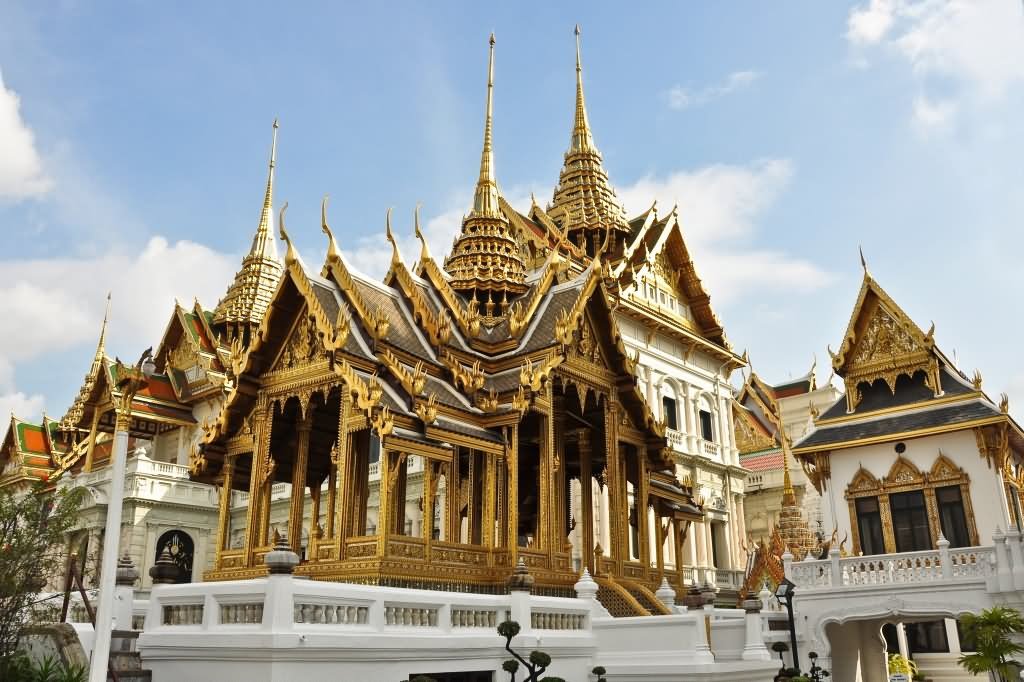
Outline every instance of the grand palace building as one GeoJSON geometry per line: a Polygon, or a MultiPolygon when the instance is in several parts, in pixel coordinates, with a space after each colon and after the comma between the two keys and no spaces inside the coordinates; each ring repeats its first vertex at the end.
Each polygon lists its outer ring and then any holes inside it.
{"type": "MultiPolygon", "coordinates": [[[[216,306],[173,304],[144,381],[106,352],[108,317],[74,402],[60,418],[31,423],[12,415],[0,449],[0,488],[84,488],[88,491],[70,547],[88,586],[98,584],[100,549],[113,541],[142,574],[140,596],[150,598],[140,647],[172,679],[189,679],[189,664],[224,664],[218,679],[339,679],[295,652],[309,642],[321,647],[324,662],[378,660],[396,680],[426,660],[442,669],[436,635],[458,632],[481,651],[478,671],[498,671],[504,653],[480,633],[517,612],[583,670],[599,652],[628,680],[763,680],[774,663],[763,641],[801,642],[788,661],[807,670],[812,649],[840,681],[884,682],[887,651],[913,656],[936,679],[958,680],[958,617],[996,603],[1024,607],[1024,432],[1010,414],[1008,397],[994,401],[936,345],[867,271],[832,366],[844,390],[817,382],[816,371],[773,385],[751,369],[734,389],[732,375],[750,362],[730,344],[687,246],[675,206],[624,207],[613,188],[588,117],[577,28],[574,111],[569,142],[549,203],[512,207],[501,194],[495,160],[493,34],[490,41],[482,147],[473,199],[448,254],[433,254],[414,216],[386,218],[384,234],[392,252],[382,281],[353,267],[322,203],[320,225],[327,253],[321,264],[305,262],[291,236],[310,227],[286,223],[287,202],[274,206],[278,127],[276,120],[263,200],[250,248],[216,306]],[[799,594],[792,641],[768,595],[787,579],[799,594]],[[253,678],[234,652],[241,648],[285,665],[274,676],[253,678]],[[124,486],[123,522],[118,538],[103,537],[109,494],[124,486]],[[113,481],[113,454],[127,433],[128,451],[125,479],[113,481]],[[402,254],[395,234],[413,231],[420,253],[402,254]],[[273,569],[295,555],[295,583],[273,569]]],[[[463,664],[461,645],[450,644],[447,664],[463,664]]]]}

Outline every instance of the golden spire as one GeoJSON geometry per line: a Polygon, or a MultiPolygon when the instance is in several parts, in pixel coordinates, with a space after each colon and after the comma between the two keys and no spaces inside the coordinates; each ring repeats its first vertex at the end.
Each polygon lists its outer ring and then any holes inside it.
{"type": "Polygon", "coordinates": [[[564,157],[564,163],[548,214],[562,229],[573,233],[569,241],[584,245],[591,256],[611,231],[629,232],[623,208],[610,184],[607,173],[603,167],[602,157],[594,142],[587,113],[583,87],[580,30],[578,24],[575,28],[576,50],[576,89],[574,121],[569,148],[564,157]],[[596,233],[588,239],[588,233],[596,233]]]}
{"type": "Polygon", "coordinates": [[[526,291],[526,271],[521,252],[521,248],[514,235],[508,219],[502,212],[499,205],[499,193],[494,171],[493,150],[493,118],[494,52],[495,38],[493,32],[489,38],[489,58],[483,147],[479,175],[475,191],[473,208],[463,221],[461,233],[455,239],[451,253],[444,264],[451,277],[452,288],[466,295],[471,295],[483,307],[492,292],[520,294],[526,291]]]}
{"type": "Polygon", "coordinates": [[[779,416],[779,435],[782,447],[784,476],[782,506],[784,507],[796,505],[795,491],[792,484],[789,465],[789,456],[788,439],[784,427],[783,420],[780,409],[779,416]]]}
{"type": "Polygon", "coordinates": [[[271,224],[272,216],[273,190],[274,174],[276,162],[276,155],[277,133],[279,126],[278,119],[274,119],[273,126],[272,143],[265,195],[258,226],[249,254],[277,258],[276,245],[271,224]]]}
{"type": "Polygon", "coordinates": [[[105,355],[105,338],[111,307],[111,292],[108,291],[105,312],[101,327],[101,331],[94,359],[94,364],[101,362],[105,355]]]}
{"type": "Polygon", "coordinates": [[[495,37],[492,31],[489,38],[489,59],[483,146],[478,181],[475,189],[473,215],[496,217],[500,215],[498,208],[498,190],[494,174],[493,143],[493,95],[494,53],[495,37]]]}
{"type": "Polygon", "coordinates": [[[581,30],[578,23],[575,27],[576,47],[576,104],[575,117],[570,152],[596,152],[593,141],[586,110],[582,77],[580,38],[581,30]]]}
{"type": "Polygon", "coordinates": [[[236,335],[242,337],[244,343],[248,343],[248,333],[260,324],[282,274],[282,265],[278,257],[272,224],[273,185],[276,162],[276,151],[278,122],[275,118],[273,125],[273,133],[266,188],[259,221],[250,251],[243,259],[242,264],[227,292],[215,308],[213,322],[217,333],[223,336],[225,341],[231,341],[236,335]]]}

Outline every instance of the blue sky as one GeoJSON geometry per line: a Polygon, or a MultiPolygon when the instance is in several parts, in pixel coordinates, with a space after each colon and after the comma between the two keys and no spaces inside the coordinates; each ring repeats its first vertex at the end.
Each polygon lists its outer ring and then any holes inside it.
{"type": "Polygon", "coordinates": [[[176,298],[213,306],[230,281],[258,219],[272,119],[281,118],[276,203],[289,202],[288,225],[307,263],[319,265],[325,246],[318,222],[319,198],[331,194],[331,221],[343,247],[365,271],[382,274],[387,262],[382,235],[385,208],[395,206],[397,230],[410,236],[413,206],[420,201],[435,253],[444,253],[470,199],[479,159],[488,33],[496,32],[495,141],[498,180],[507,199],[525,210],[531,193],[548,202],[569,137],[573,108],[573,24],[582,24],[585,85],[591,122],[609,174],[632,215],[657,199],[663,211],[678,202],[687,240],[734,346],[749,349],[755,369],[771,382],[804,373],[814,353],[827,368],[826,345],[840,342],[861,278],[857,247],[862,244],[872,273],[923,328],[935,320],[939,343],[969,372],[980,367],[989,391],[1024,399],[1024,363],[1016,350],[1024,325],[1016,310],[1024,285],[1019,273],[1024,182],[1024,9],[1020,0],[865,0],[859,2],[715,3],[544,3],[486,7],[484,3],[313,3],[286,8],[279,3],[5,3],[0,6],[0,342],[0,411],[63,414],[93,353],[107,290],[114,291],[108,350],[128,359],[159,339],[176,298]]]}

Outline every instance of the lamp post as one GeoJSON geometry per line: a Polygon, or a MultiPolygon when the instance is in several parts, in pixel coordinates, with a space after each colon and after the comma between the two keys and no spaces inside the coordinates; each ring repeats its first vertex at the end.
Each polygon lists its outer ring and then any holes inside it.
{"type": "Polygon", "coordinates": [[[93,651],[90,666],[89,682],[106,682],[110,649],[118,550],[119,546],[128,440],[131,421],[131,406],[137,392],[146,386],[155,369],[151,348],[144,352],[134,367],[127,366],[118,361],[116,365],[116,387],[119,392],[115,407],[116,412],[114,442],[111,457],[111,469],[101,569],[93,651]]]}
{"type": "Polygon", "coordinates": [[[795,584],[787,578],[783,578],[775,590],[775,595],[780,604],[787,609],[793,668],[799,672],[800,668],[796,637],[794,616],[793,609],[793,598],[795,591],[795,584]]]}

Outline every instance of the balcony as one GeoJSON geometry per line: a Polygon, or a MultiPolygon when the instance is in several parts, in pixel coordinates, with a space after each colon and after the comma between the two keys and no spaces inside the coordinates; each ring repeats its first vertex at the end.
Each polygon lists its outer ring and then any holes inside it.
{"type": "MultiPolygon", "coordinates": [[[[217,490],[208,485],[190,481],[188,466],[154,460],[141,454],[128,457],[124,480],[125,498],[181,504],[211,508],[217,508],[218,495],[217,490]]],[[[95,470],[61,478],[61,486],[89,487],[94,493],[88,501],[100,504],[106,504],[112,471],[108,465],[95,470]]]]}
{"type": "Polygon", "coordinates": [[[718,458],[720,454],[720,446],[716,443],[706,440],[702,440],[701,448],[704,455],[710,458],[718,458]]]}
{"type": "Polygon", "coordinates": [[[671,447],[677,451],[683,453],[687,452],[686,443],[686,435],[682,432],[678,430],[670,428],[666,428],[666,436],[671,447]]]}

